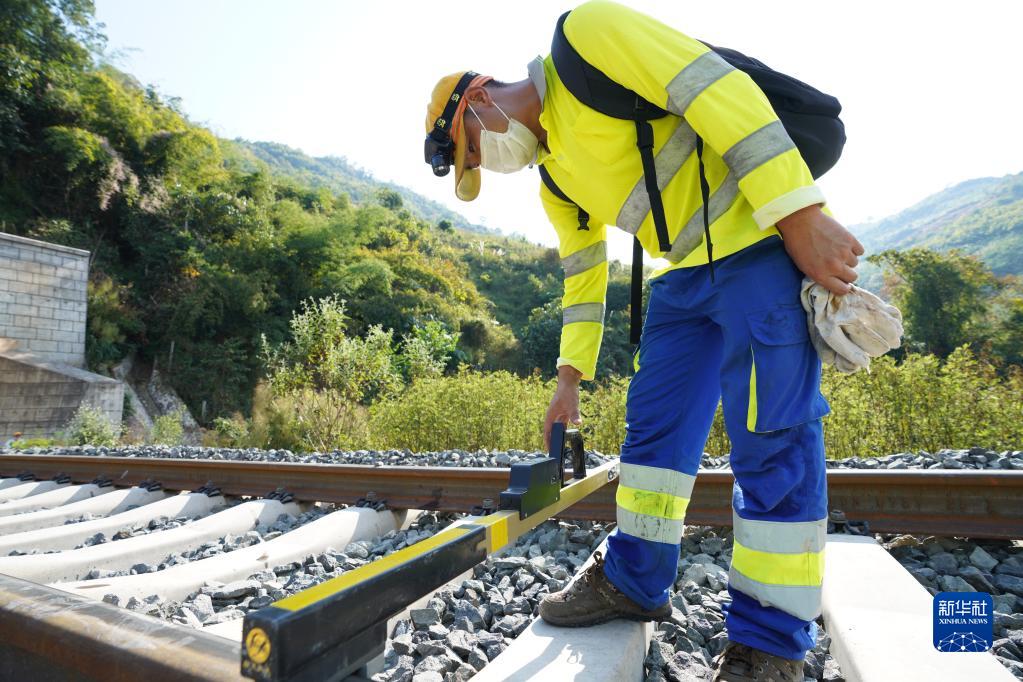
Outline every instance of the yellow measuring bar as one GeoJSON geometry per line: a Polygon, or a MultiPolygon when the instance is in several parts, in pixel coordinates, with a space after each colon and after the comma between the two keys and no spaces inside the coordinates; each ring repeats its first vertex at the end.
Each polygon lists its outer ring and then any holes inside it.
{"type": "Polygon", "coordinates": [[[415,561],[419,557],[443,545],[461,538],[472,531],[465,526],[479,526],[485,528],[485,549],[487,555],[497,552],[537,525],[566,509],[609,482],[617,479],[618,467],[616,460],[592,470],[586,478],[573,481],[563,488],[558,501],[524,519],[519,519],[519,513],[513,510],[498,511],[485,516],[471,516],[463,518],[431,537],[332,579],[273,603],[273,607],[291,611],[302,609],[365,580],[375,577],[400,565],[415,561]]]}
{"type": "Polygon", "coordinates": [[[365,580],[372,578],[394,568],[399,565],[414,561],[418,557],[442,545],[468,534],[471,529],[450,527],[433,536],[404,549],[381,558],[344,574],[273,603],[274,607],[291,611],[301,609],[365,580]]]}
{"type": "MultiPolygon", "coordinates": [[[[535,497],[519,500],[520,509],[505,509],[485,515],[465,517],[429,538],[246,615],[243,627],[241,674],[257,680],[311,680],[334,676],[339,671],[352,671],[384,644],[387,618],[518,539],[521,535],[580,501],[618,477],[618,461],[614,460],[588,471],[584,477],[571,480],[566,486],[551,490],[549,479],[544,478],[545,495],[559,498],[522,518],[523,514],[540,506],[535,497]]],[[[540,462],[549,465],[551,460],[538,460],[523,466],[540,462]]]]}

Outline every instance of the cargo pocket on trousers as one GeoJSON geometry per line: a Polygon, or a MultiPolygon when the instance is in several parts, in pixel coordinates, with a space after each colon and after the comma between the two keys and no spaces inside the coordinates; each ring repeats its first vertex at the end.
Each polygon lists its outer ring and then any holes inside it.
{"type": "Polygon", "coordinates": [[[823,417],[829,412],[829,405],[819,390],[821,365],[819,357],[810,341],[806,314],[800,306],[749,312],[746,316],[750,332],[751,369],[747,429],[753,432],[768,432],[787,428],[823,417]]]}

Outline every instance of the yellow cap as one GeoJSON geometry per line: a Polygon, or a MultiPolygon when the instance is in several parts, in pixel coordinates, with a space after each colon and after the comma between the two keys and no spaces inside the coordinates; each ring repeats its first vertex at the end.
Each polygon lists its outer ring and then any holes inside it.
{"type": "MultiPolygon", "coordinates": [[[[472,201],[478,196],[481,184],[480,168],[465,169],[466,138],[462,119],[465,109],[465,99],[461,100],[449,125],[454,143],[453,158],[455,170],[455,195],[463,201],[472,201]]],[[[427,135],[433,130],[436,119],[442,114],[456,87],[461,79],[467,72],[463,71],[445,76],[434,87],[430,101],[427,106],[426,127],[427,135]]],[[[470,86],[483,84],[492,78],[484,76],[478,76],[470,82],[470,86]]]]}

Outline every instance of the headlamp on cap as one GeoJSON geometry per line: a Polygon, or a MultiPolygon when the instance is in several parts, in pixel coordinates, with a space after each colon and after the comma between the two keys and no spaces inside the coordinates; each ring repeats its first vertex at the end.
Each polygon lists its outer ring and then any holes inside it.
{"type": "Polygon", "coordinates": [[[454,143],[451,137],[450,129],[455,113],[467,87],[478,74],[469,70],[459,80],[447,102],[441,115],[435,120],[433,128],[426,138],[424,152],[425,162],[430,164],[435,175],[441,177],[448,174],[453,163],[454,143]]]}
{"type": "Polygon", "coordinates": [[[439,177],[445,176],[450,172],[450,168],[453,162],[453,156],[454,144],[449,135],[441,139],[437,139],[432,133],[426,137],[425,146],[425,162],[431,165],[434,174],[439,177]]]}

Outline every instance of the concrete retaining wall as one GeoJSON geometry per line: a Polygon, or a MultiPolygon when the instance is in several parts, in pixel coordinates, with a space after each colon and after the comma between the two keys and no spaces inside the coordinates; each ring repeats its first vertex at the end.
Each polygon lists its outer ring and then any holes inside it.
{"type": "Polygon", "coordinates": [[[86,301],[89,255],[88,251],[48,243],[0,232],[0,338],[15,339],[20,350],[31,352],[47,361],[84,368],[85,358],[86,301]]]}
{"type": "Polygon", "coordinates": [[[90,252],[0,232],[0,444],[20,431],[23,438],[54,436],[64,428],[80,405],[87,404],[99,408],[113,424],[121,424],[124,388],[120,381],[85,371],[86,298],[89,258],[90,252]]]}
{"type": "Polygon", "coordinates": [[[99,408],[113,424],[120,424],[122,415],[124,387],[119,381],[67,365],[47,362],[34,354],[4,348],[4,344],[0,342],[0,442],[18,432],[22,432],[24,438],[53,436],[64,428],[80,405],[87,404],[99,408]]]}

